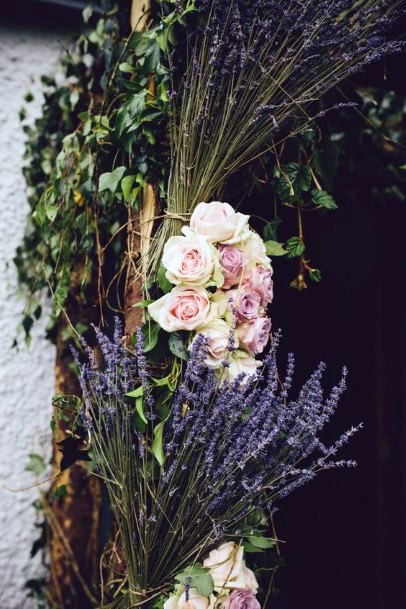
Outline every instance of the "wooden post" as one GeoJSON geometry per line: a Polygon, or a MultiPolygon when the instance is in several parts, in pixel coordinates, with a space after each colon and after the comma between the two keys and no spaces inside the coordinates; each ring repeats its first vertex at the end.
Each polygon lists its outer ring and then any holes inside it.
{"type": "MultiPolygon", "coordinates": [[[[70,422],[65,423],[55,415],[56,428],[54,434],[53,459],[53,473],[55,477],[47,496],[42,502],[49,533],[48,546],[50,570],[50,580],[47,593],[51,606],[60,609],[91,609],[97,605],[97,588],[99,565],[99,522],[101,502],[100,485],[98,479],[90,474],[86,464],[77,462],[58,476],[62,456],[57,443],[64,439],[70,422]],[[60,499],[54,497],[55,490],[63,484],[66,489],[66,496],[60,499]]],[[[56,394],[80,395],[76,377],[71,368],[72,358],[63,336],[69,326],[65,318],[61,317],[57,328],[55,373],[56,377],[56,394]]],[[[73,324],[79,321],[98,321],[92,312],[98,309],[89,305],[85,308],[81,303],[79,294],[81,274],[79,270],[73,278],[66,310],[73,324]]],[[[53,413],[57,415],[56,408],[53,413]]]]}
{"type": "MultiPolygon", "coordinates": [[[[125,331],[128,338],[132,336],[137,327],[141,326],[143,319],[143,309],[134,305],[144,299],[144,287],[146,256],[149,247],[156,209],[156,199],[152,185],[148,183],[144,189],[142,205],[140,210],[129,209],[129,219],[127,236],[128,250],[128,262],[125,291],[124,313],[125,317],[125,331]]],[[[151,0],[132,0],[131,15],[131,26],[139,32],[148,28],[151,0]]],[[[154,83],[151,79],[151,88],[154,83]]]]}

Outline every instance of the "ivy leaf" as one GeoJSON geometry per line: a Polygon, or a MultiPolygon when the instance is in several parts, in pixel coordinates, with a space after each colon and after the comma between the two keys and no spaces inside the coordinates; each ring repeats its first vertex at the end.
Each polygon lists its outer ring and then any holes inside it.
{"type": "Polygon", "coordinates": [[[34,453],[29,453],[29,461],[25,468],[27,471],[31,471],[39,477],[46,469],[46,465],[42,456],[34,453]]]}
{"type": "Polygon", "coordinates": [[[282,203],[291,202],[299,202],[303,192],[307,192],[310,188],[312,180],[310,169],[307,165],[294,162],[286,164],[282,167],[279,179],[276,182],[276,191],[282,203]]]}
{"type": "Polygon", "coordinates": [[[214,590],[214,581],[208,569],[206,569],[200,565],[196,564],[175,576],[175,580],[176,580],[185,585],[188,582],[191,588],[196,588],[198,593],[203,596],[209,597],[214,590]]]}
{"type": "Polygon", "coordinates": [[[264,242],[264,244],[266,248],[266,254],[269,256],[283,256],[287,254],[287,251],[284,249],[283,244],[276,241],[270,240],[264,242]]]}
{"type": "Polygon", "coordinates": [[[321,271],[318,269],[312,269],[309,275],[311,280],[317,283],[319,283],[321,280],[321,271]]]}
{"type": "Polygon", "coordinates": [[[181,332],[172,332],[169,337],[169,348],[172,353],[177,357],[185,361],[188,361],[189,357],[188,351],[185,347],[185,341],[183,337],[181,332]]]}
{"type": "Polygon", "coordinates": [[[46,212],[46,217],[48,218],[51,223],[53,223],[57,215],[58,211],[58,207],[55,205],[49,205],[46,209],[45,214],[46,212]]]}
{"type": "Polygon", "coordinates": [[[334,210],[338,208],[338,207],[333,197],[328,193],[326,191],[314,189],[311,192],[312,199],[314,204],[318,206],[321,206],[325,208],[330,210],[334,210]]]}
{"type": "Polygon", "coordinates": [[[100,175],[99,182],[99,191],[101,192],[107,190],[114,194],[116,192],[118,185],[124,174],[127,168],[121,165],[111,172],[107,172],[100,175]]]}
{"type": "Polygon", "coordinates": [[[130,200],[131,195],[132,187],[136,178],[136,176],[134,175],[130,175],[123,178],[122,177],[121,184],[121,189],[123,193],[125,202],[129,202],[130,200]]]}
{"type": "Polygon", "coordinates": [[[286,243],[285,248],[288,258],[292,258],[301,256],[305,250],[305,245],[303,241],[300,237],[290,237],[286,243]]]}
{"type": "Polygon", "coordinates": [[[277,237],[278,228],[282,221],[280,218],[275,218],[275,219],[265,224],[263,232],[263,236],[265,241],[269,240],[276,241],[278,240],[277,237]]]}
{"type": "Polygon", "coordinates": [[[152,446],[152,452],[161,467],[163,465],[165,457],[163,447],[163,433],[165,421],[161,421],[153,430],[154,438],[152,446]]]}

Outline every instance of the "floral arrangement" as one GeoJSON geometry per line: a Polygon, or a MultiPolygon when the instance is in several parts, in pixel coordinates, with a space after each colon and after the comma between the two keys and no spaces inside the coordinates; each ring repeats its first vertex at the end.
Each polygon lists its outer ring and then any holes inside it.
{"type": "MultiPolygon", "coordinates": [[[[255,555],[278,546],[271,522],[275,504],[326,469],[355,466],[355,462],[336,459],[337,452],[360,427],[351,428],[330,445],[321,440],[323,430],[333,415],[346,385],[346,371],[327,397],[321,387],[325,364],[321,364],[292,399],[294,356],[289,356],[285,374],[281,376],[276,359],[279,333],[272,335],[268,308],[273,299],[273,274],[267,242],[285,255],[302,256],[304,249],[300,210],[310,204],[333,209],[336,203],[323,190],[308,158],[304,168],[300,157],[313,156],[300,147],[298,163],[275,164],[274,176],[279,198],[297,210],[299,234],[286,250],[276,241],[264,242],[249,224],[250,217],[213,198],[226,199],[228,182],[236,173],[262,159],[328,111],[319,99],[340,81],[386,53],[396,53],[403,44],[386,40],[386,34],[400,14],[400,3],[387,0],[332,1],[272,0],[159,0],[144,20],[148,31],[133,31],[123,45],[117,28],[116,65],[102,75],[102,97],[96,82],[94,95],[63,142],[51,188],[46,188],[34,215],[45,236],[38,247],[48,287],[63,314],[73,276],[86,283],[74,269],[97,279],[101,323],[111,284],[116,285],[118,310],[125,313],[137,306],[147,310],[145,325],[135,333],[126,333],[117,319],[112,339],[97,329],[95,351],[78,334],[79,324],[69,324],[87,357],[74,352],[82,393],[78,417],[69,412],[75,446],[82,436],[90,447],[95,473],[106,485],[117,532],[109,560],[102,562],[101,607],[116,609],[144,606],[153,609],[256,609],[268,599],[267,582],[255,565],[255,555]],[[134,279],[143,284],[139,301],[122,306],[134,279]],[[114,261],[114,277],[104,290],[106,248],[114,261]],[[170,352],[152,354],[161,331],[166,332],[170,352]],[[51,266],[43,245],[51,243],[51,266]],[[120,240],[127,229],[127,250],[120,240]],[[152,327],[155,340],[146,343],[152,327]]],[[[20,256],[21,274],[36,267],[20,256]]],[[[112,46],[100,35],[99,49],[112,46]]],[[[67,88],[68,101],[74,106],[76,96],[67,88]]]]}
{"type": "Polygon", "coordinates": [[[267,316],[267,309],[273,298],[272,268],[263,239],[249,227],[249,216],[235,211],[228,203],[215,202],[207,203],[201,202],[194,211],[189,225],[183,228],[183,236],[172,236],[165,245],[162,260],[167,280],[176,287],[148,306],[149,314],[165,332],[187,331],[191,338],[189,350],[200,333],[207,338],[205,363],[222,377],[233,379],[243,372],[254,373],[261,364],[255,359],[255,355],[262,353],[268,342],[271,328],[271,321],[267,316]]]}

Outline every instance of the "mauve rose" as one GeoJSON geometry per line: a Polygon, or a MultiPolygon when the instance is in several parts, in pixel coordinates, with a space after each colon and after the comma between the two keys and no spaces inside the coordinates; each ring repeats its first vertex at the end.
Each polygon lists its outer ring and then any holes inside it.
{"type": "Polygon", "coordinates": [[[215,201],[210,203],[201,202],[196,207],[190,219],[190,227],[184,227],[183,232],[185,234],[192,232],[201,235],[211,242],[216,243],[220,242],[232,244],[242,240],[248,236],[249,232],[247,225],[249,216],[235,211],[230,204],[215,201]]]}
{"type": "Polygon", "coordinates": [[[223,601],[222,605],[222,609],[261,609],[260,604],[256,598],[251,590],[247,589],[241,589],[239,590],[233,590],[229,596],[223,601]]]}
{"type": "Polygon", "coordinates": [[[203,288],[191,288],[184,286],[177,286],[171,292],[149,305],[148,310],[151,316],[165,331],[170,332],[181,330],[191,331],[196,329],[208,321],[211,305],[209,298],[209,293],[203,288]]]}
{"type": "Polygon", "coordinates": [[[259,292],[262,296],[262,304],[265,305],[271,303],[273,299],[273,282],[272,278],[273,272],[272,268],[266,268],[261,265],[257,265],[252,271],[247,280],[247,284],[251,285],[253,289],[259,292]]]}
{"type": "Polygon", "coordinates": [[[262,294],[253,288],[250,284],[246,284],[237,289],[228,291],[228,295],[232,300],[233,307],[238,321],[242,322],[251,321],[263,315],[264,311],[262,305],[262,294]]]}
{"type": "Polygon", "coordinates": [[[237,327],[237,335],[242,347],[251,353],[258,354],[262,353],[268,343],[272,324],[270,318],[258,318],[250,322],[246,322],[237,327]]]}
{"type": "Polygon", "coordinates": [[[220,245],[219,247],[221,268],[224,278],[223,289],[226,289],[240,283],[244,275],[245,257],[242,251],[236,247],[231,245],[220,245]]]}

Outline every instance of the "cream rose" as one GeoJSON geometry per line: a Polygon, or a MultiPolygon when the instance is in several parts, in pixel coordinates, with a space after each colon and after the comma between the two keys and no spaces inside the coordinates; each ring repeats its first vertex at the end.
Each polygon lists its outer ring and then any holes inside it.
{"type": "Polygon", "coordinates": [[[229,365],[226,369],[226,378],[231,382],[244,372],[246,376],[245,382],[253,375],[257,375],[258,369],[262,366],[261,362],[257,360],[246,352],[241,350],[235,350],[229,360],[229,365]]]}
{"type": "Polygon", "coordinates": [[[177,286],[171,292],[149,305],[148,310],[150,315],[165,331],[170,332],[181,330],[191,331],[196,329],[203,325],[208,321],[211,310],[211,304],[209,298],[209,293],[203,288],[195,288],[183,286],[177,286]]]}
{"type": "Polygon", "coordinates": [[[214,597],[205,597],[200,595],[195,588],[190,588],[189,593],[189,597],[186,602],[186,595],[184,591],[180,594],[176,594],[167,599],[164,605],[164,609],[208,609],[214,605],[214,597]]]}
{"type": "Polygon", "coordinates": [[[266,268],[271,268],[271,262],[269,258],[266,253],[266,248],[264,242],[258,234],[254,231],[250,231],[249,238],[245,240],[241,247],[242,247],[246,260],[246,264],[248,268],[255,268],[257,264],[261,265],[266,268]]]}
{"type": "Polygon", "coordinates": [[[190,219],[190,226],[183,229],[184,234],[191,232],[201,235],[208,241],[215,243],[231,244],[243,241],[249,236],[248,222],[249,216],[235,211],[230,204],[215,201],[210,203],[201,202],[197,205],[190,219]]]}
{"type": "Polygon", "coordinates": [[[243,557],[244,553],[243,547],[236,544],[230,541],[222,544],[216,549],[211,551],[208,557],[203,562],[203,566],[209,569],[214,581],[215,588],[220,589],[249,589],[256,593],[258,589],[258,584],[254,574],[246,565],[243,557]]]}
{"type": "MultiPolygon", "coordinates": [[[[230,346],[230,327],[223,319],[215,319],[202,327],[201,327],[198,334],[202,334],[206,337],[208,342],[206,347],[207,351],[205,362],[208,368],[215,369],[221,368],[223,361],[227,359],[229,355],[228,347],[230,346]]],[[[236,337],[234,340],[234,346],[238,347],[238,341],[236,337]]],[[[190,350],[197,337],[197,335],[189,347],[190,350]]]]}
{"type": "Polygon", "coordinates": [[[171,237],[165,245],[162,259],[162,263],[166,271],[166,277],[171,283],[192,286],[204,286],[215,285],[220,288],[224,280],[219,263],[219,255],[217,250],[200,235],[192,234],[188,236],[179,236],[171,237]]]}

